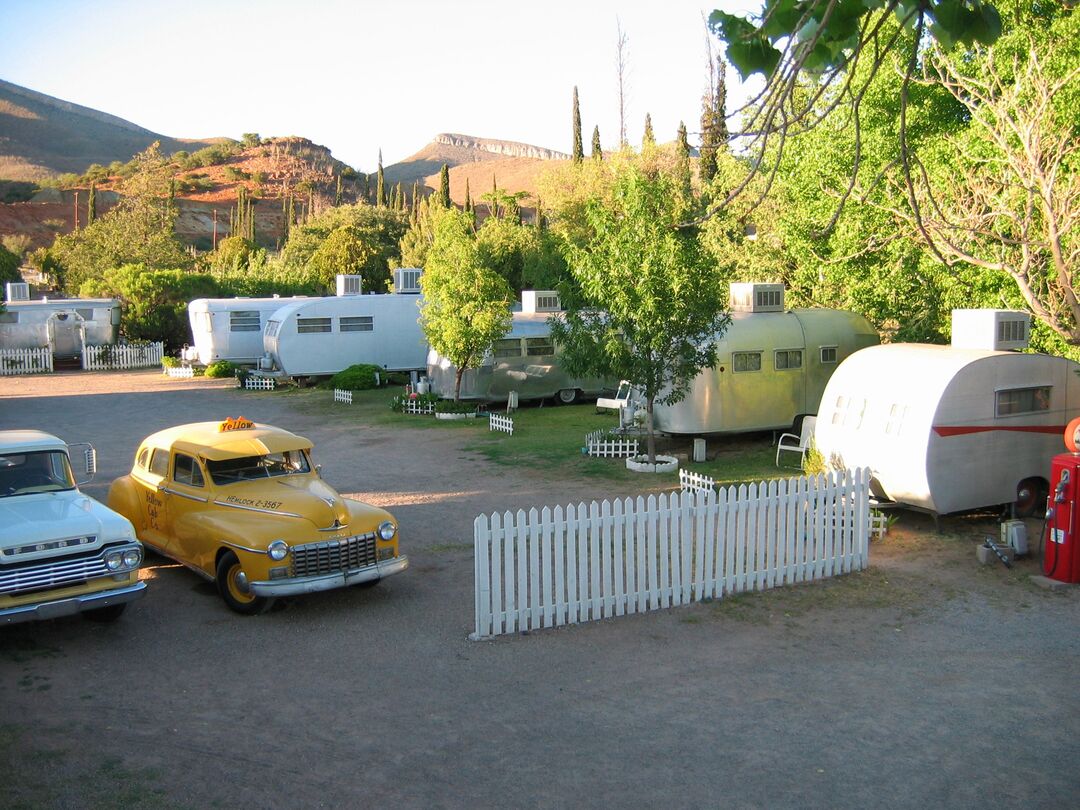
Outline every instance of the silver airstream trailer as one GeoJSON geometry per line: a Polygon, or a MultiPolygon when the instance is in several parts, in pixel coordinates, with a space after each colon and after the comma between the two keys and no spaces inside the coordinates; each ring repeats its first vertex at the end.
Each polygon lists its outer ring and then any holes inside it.
{"type": "Polygon", "coordinates": [[[669,434],[735,433],[786,428],[803,416],[815,414],[827,383],[841,361],[859,349],[879,343],[878,333],[864,317],[851,312],[828,309],[785,309],[783,284],[737,283],[730,286],[731,323],[717,342],[719,360],[715,368],[705,369],[694,379],[689,393],[679,404],[654,406],[654,426],[669,434]]]}
{"type": "MultiPolygon", "coordinates": [[[[617,387],[619,383],[597,378],[579,378],[568,375],[561,365],[548,320],[562,311],[558,295],[555,291],[522,291],[521,311],[513,312],[511,329],[493,347],[477,368],[466,369],[462,377],[460,396],[464,399],[494,402],[508,400],[511,391],[517,392],[520,401],[557,397],[561,403],[571,404],[581,397],[594,398],[617,387]]],[[[432,391],[445,398],[454,398],[457,369],[448,359],[432,349],[427,356],[427,373],[432,391]]]]}
{"type": "Polygon", "coordinates": [[[228,361],[241,365],[255,365],[264,354],[263,331],[270,315],[287,303],[304,299],[304,297],[286,298],[275,296],[268,298],[249,298],[195,299],[188,303],[189,319],[193,342],[182,354],[184,360],[205,365],[220,361],[228,361]]]}
{"type": "Polygon", "coordinates": [[[300,299],[283,304],[268,317],[263,333],[263,354],[258,363],[258,373],[266,376],[304,378],[332,375],[354,364],[373,364],[390,371],[418,371],[424,368],[428,347],[420,325],[417,288],[403,283],[402,274],[395,272],[395,293],[362,295],[350,293],[339,284],[339,295],[300,299]]]}
{"type": "Polygon", "coordinates": [[[1014,504],[1017,515],[1027,516],[1044,506],[1051,458],[1061,451],[1064,428],[1080,407],[1080,364],[1061,357],[1007,350],[1026,347],[1030,319],[1027,313],[997,310],[958,310],[953,312],[953,345],[894,344],[862,349],[843,362],[825,388],[815,430],[815,445],[830,465],[871,468],[873,490],[879,498],[939,515],[1003,504],[1014,504]]]}
{"type": "Polygon", "coordinates": [[[79,359],[85,345],[96,346],[114,344],[118,338],[121,310],[119,301],[115,299],[53,299],[43,298],[39,300],[9,300],[4,303],[5,311],[0,314],[0,349],[34,349],[49,346],[55,360],[79,359]]]}

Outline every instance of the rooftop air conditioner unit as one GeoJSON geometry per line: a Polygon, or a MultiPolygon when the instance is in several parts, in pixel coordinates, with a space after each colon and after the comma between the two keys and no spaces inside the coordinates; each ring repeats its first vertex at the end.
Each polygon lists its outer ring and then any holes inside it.
{"type": "Polygon", "coordinates": [[[737,312],[785,312],[785,288],[783,283],[751,283],[730,283],[729,301],[730,309],[737,312]]]}
{"type": "Polygon", "coordinates": [[[393,272],[393,288],[395,293],[402,294],[417,294],[421,292],[419,281],[423,271],[419,268],[396,268],[393,272]]]}
{"type": "Polygon", "coordinates": [[[336,278],[337,286],[337,296],[350,296],[362,294],[362,276],[358,275],[337,274],[336,278]]]}
{"type": "Polygon", "coordinates": [[[521,295],[522,306],[520,311],[527,313],[561,312],[561,305],[558,292],[546,290],[544,291],[524,290],[521,295]]]}
{"type": "Polygon", "coordinates": [[[1004,351],[1011,350],[1022,350],[1028,347],[1030,336],[1030,314],[1022,311],[987,309],[958,309],[952,311],[952,339],[951,344],[954,348],[1004,351]]]}
{"type": "Polygon", "coordinates": [[[25,282],[7,282],[6,285],[5,297],[6,301],[20,301],[29,300],[30,296],[29,284],[25,282]]]}

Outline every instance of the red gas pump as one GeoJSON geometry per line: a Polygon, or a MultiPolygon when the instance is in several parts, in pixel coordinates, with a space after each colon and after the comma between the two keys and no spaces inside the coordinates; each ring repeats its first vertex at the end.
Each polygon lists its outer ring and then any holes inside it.
{"type": "Polygon", "coordinates": [[[1065,432],[1065,445],[1071,452],[1059,454],[1053,458],[1050,481],[1052,490],[1047,509],[1047,533],[1045,538],[1043,560],[1043,573],[1049,578],[1068,583],[1080,583],[1080,539],[1077,534],[1079,528],[1080,512],[1080,417],[1070,422],[1065,432]]]}

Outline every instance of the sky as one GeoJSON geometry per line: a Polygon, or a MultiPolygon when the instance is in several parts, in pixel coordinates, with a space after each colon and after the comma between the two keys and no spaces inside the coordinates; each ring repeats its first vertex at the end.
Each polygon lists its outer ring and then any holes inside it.
{"type": "MultiPolygon", "coordinates": [[[[658,141],[673,140],[680,120],[686,122],[693,144],[707,82],[708,40],[703,17],[714,8],[736,11],[760,9],[759,0],[622,0],[548,0],[536,3],[491,2],[487,0],[187,0],[181,4],[151,0],[0,0],[0,79],[120,117],[159,134],[183,138],[299,135],[330,148],[335,157],[361,171],[374,172],[381,148],[385,167],[414,154],[441,131],[524,142],[569,153],[572,147],[572,92],[578,88],[586,152],[596,125],[605,150],[618,143],[617,27],[625,34],[627,140],[639,146],[646,112],[650,114],[658,141]]],[[[747,96],[734,72],[728,71],[729,113],[747,96]]]]}

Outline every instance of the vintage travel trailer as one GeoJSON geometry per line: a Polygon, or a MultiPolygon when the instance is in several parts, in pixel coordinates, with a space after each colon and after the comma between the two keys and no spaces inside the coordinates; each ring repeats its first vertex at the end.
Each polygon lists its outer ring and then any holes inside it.
{"type": "Polygon", "coordinates": [[[16,288],[14,299],[5,301],[5,311],[0,314],[0,349],[35,349],[47,346],[51,348],[54,359],[61,360],[81,357],[84,344],[94,346],[113,344],[118,340],[121,309],[117,299],[49,299],[29,300],[21,297],[23,285],[10,284],[8,294],[12,295],[12,288],[16,288]]]}
{"type": "Polygon", "coordinates": [[[958,310],[953,313],[953,345],[895,344],[863,349],[842,362],[823,393],[815,431],[815,445],[831,465],[872,469],[872,489],[879,498],[936,514],[945,514],[1011,503],[1018,515],[1027,516],[1044,506],[1052,456],[1063,451],[1063,431],[1080,406],[1080,365],[1066,358],[1010,351],[1027,346],[1030,324],[1028,313],[997,310],[958,310]]]}
{"type": "Polygon", "coordinates": [[[258,362],[258,374],[298,379],[332,375],[354,364],[374,364],[390,371],[418,371],[424,368],[428,349],[427,342],[419,323],[419,287],[400,282],[404,274],[395,271],[395,294],[341,294],[337,296],[299,299],[284,303],[268,317],[263,333],[263,355],[258,362]]]}
{"type": "MultiPolygon", "coordinates": [[[[508,400],[511,391],[517,392],[519,401],[557,397],[560,402],[571,404],[581,397],[595,398],[602,393],[615,390],[619,383],[596,378],[570,377],[561,366],[548,321],[552,315],[557,316],[562,311],[557,292],[551,291],[522,291],[521,311],[512,312],[512,329],[493,345],[493,349],[476,368],[466,369],[462,378],[460,398],[493,402],[508,400]]],[[[432,391],[445,398],[454,398],[457,367],[432,348],[427,357],[427,373],[432,391]]]]}
{"type": "Polygon", "coordinates": [[[828,309],[785,309],[784,284],[734,283],[730,290],[731,323],[717,341],[719,362],[712,369],[705,369],[693,380],[689,394],[679,404],[654,406],[654,426],[664,432],[679,435],[744,432],[788,428],[803,416],[815,414],[828,381],[843,360],[860,349],[880,343],[878,333],[864,317],[851,312],[828,309]]]}
{"type": "Polygon", "coordinates": [[[270,315],[287,303],[298,300],[305,300],[305,297],[285,298],[275,296],[268,298],[228,298],[214,299],[202,298],[193,300],[187,304],[193,343],[183,351],[182,358],[187,361],[207,365],[219,361],[228,361],[241,365],[255,365],[263,355],[263,330],[270,315]]]}

